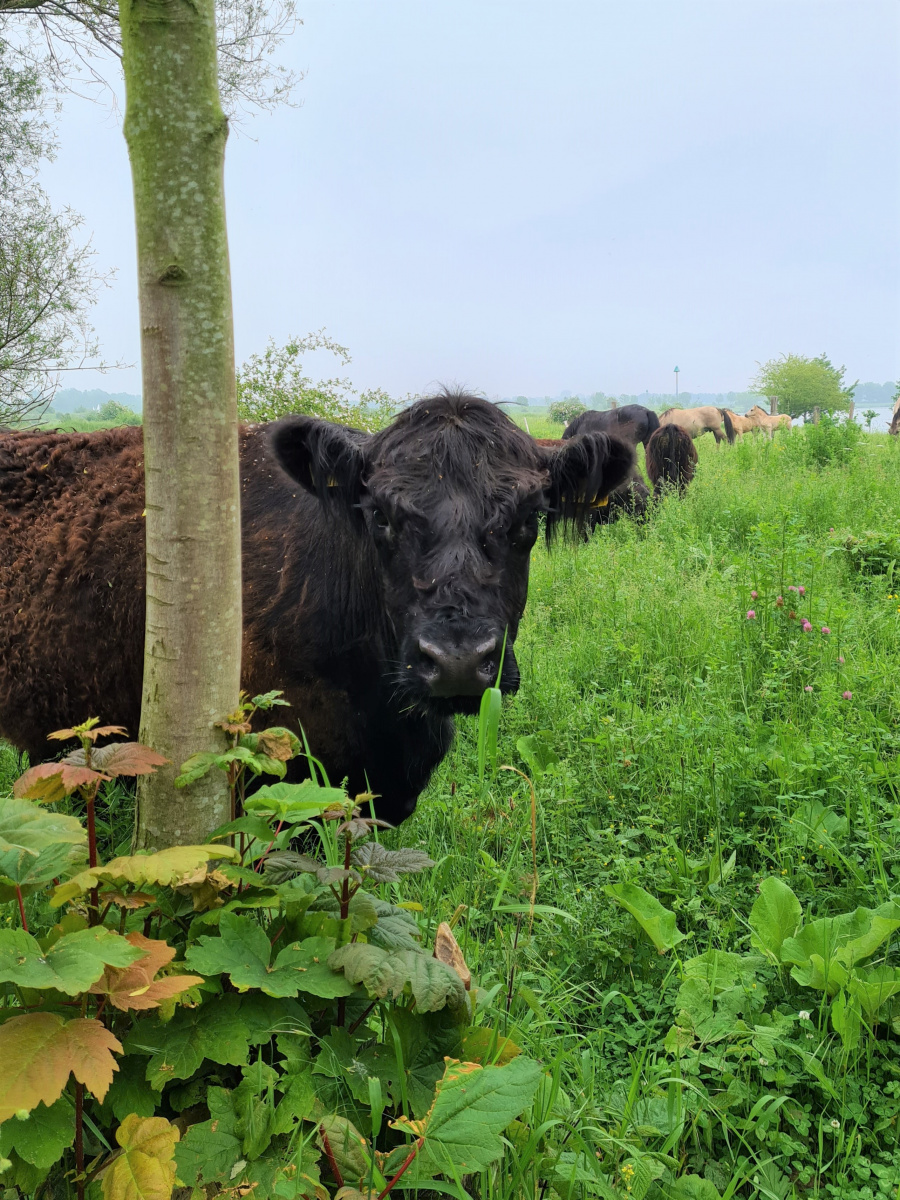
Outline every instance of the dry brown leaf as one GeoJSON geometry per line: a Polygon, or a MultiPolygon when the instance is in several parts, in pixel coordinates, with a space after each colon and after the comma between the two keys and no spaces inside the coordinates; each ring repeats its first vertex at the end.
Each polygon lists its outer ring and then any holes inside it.
{"type": "Polygon", "coordinates": [[[435,942],[434,957],[452,968],[462,981],[466,990],[470,990],[471,982],[471,975],[461,950],[448,923],[443,922],[438,926],[435,942]]]}

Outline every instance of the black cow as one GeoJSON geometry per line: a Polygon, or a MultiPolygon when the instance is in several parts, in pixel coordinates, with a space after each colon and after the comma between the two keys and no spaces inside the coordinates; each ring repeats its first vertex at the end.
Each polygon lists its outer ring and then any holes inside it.
{"type": "MultiPolygon", "coordinates": [[[[252,693],[280,687],[291,704],[287,717],[302,727],[334,783],[348,776],[351,793],[370,789],[379,794],[378,813],[394,824],[404,819],[451,743],[454,712],[477,712],[481,693],[497,679],[503,642],[507,638],[500,687],[510,693],[519,683],[513,645],[526,600],[530,554],[544,513],[548,537],[561,526],[582,527],[591,503],[616,488],[631,470],[634,454],[625,443],[598,433],[573,438],[553,450],[541,448],[492,404],[466,394],[444,394],[414,403],[386,429],[370,436],[302,415],[241,430],[244,609],[243,686],[252,693]]],[[[121,428],[86,434],[19,434],[0,438],[0,733],[38,758],[47,753],[46,733],[96,714],[137,731],[140,705],[144,599],[143,476],[141,429],[121,428]]]]}
{"type": "Polygon", "coordinates": [[[619,437],[634,446],[641,442],[645,447],[650,437],[660,426],[659,416],[652,410],[642,405],[631,404],[605,411],[588,410],[573,419],[562,434],[564,440],[588,432],[603,432],[619,437]]]}

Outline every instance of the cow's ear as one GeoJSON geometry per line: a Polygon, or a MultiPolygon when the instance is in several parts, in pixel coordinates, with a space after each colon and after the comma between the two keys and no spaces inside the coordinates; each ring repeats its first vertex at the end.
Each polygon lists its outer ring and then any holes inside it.
{"type": "Polygon", "coordinates": [[[336,503],[352,510],[358,504],[366,462],[365,452],[370,436],[359,431],[307,416],[297,415],[283,418],[273,425],[269,435],[273,453],[283,469],[306,489],[326,502],[336,503]]]}
{"type": "Polygon", "coordinates": [[[631,446],[617,437],[594,431],[561,441],[558,449],[544,449],[550,476],[550,501],[547,524],[548,539],[561,528],[565,531],[583,532],[592,509],[605,504],[610,493],[626,481],[634,467],[635,455],[631,446]]]}

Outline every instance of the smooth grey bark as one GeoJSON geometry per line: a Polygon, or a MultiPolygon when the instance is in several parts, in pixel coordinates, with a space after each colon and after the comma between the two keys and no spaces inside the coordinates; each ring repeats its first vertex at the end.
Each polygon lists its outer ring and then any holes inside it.
{"type": "Polygon", "coordinates": [[[142,353],[146,502],[147,602],[143,695],[140,740],[170,758],[174,765],[140,781],[135,840],[137,849],[203,842],[230,814],[224,773],[216,770],[184,791],[172,787],[178,768],[192,753],[225,750],[225,733],[215,726],[237,703],[240,677],[241,629],[239,476],[231,297],[224,200],[223,169],[227,126],[217,90],[215,0],[120,0],[120,16],[126,92],[125,134],[132,166],[136,221],[142,353]]]}

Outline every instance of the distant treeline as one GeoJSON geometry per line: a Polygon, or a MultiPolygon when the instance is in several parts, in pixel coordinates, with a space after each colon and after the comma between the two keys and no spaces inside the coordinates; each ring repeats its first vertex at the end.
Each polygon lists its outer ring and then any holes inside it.
{"type": "MultiPolygon", "coordinates": [[[[613,400],[619,405],[640,404],[658,411],[665,408],[710,405],[743,413],[759,402],[768,409],[768,400],[753,392],[703,393],[698,392],[662,393],[651,393],[611,395],[600,392],[579,394],[564,391],[554,396],[534,397],[516,396],[504,397],[505,402],[543,409],[549,408],[550,404],[562,400],[579,400],[591,409],[608,409],[613,400]]],[[[890,381],[882,384],[867,382],[856,385],[854,399],[857,412],[866,407],[890,407],[898,383],[890,381]]]]}
{"type": "Polygon", "coordinates": [[[142,408],[142,396],[126,393],[109,393],[100,389],[86,390],[68,388],[59,390],[54,397],[50,408],[57,413],[71,413],[86,412],[102,408],[107,402],[112,401],[135,412],[140,412],[142,408]]]}

